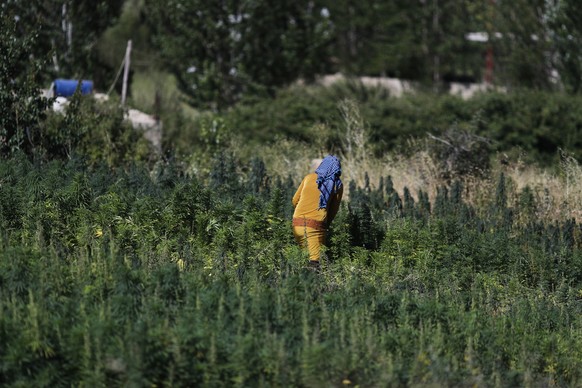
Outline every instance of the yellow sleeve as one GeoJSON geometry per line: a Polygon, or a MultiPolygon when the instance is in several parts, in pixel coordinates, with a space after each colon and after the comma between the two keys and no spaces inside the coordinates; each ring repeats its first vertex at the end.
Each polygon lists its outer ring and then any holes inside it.
{"type": "Polygon", "coordinates": [[[305,178],[304,178],[301,183],[299,187],[294,195],[292,199],[292,203],[294,207],[296,207],[300,199],[303,188],[305,182],[305,178]]]}
{"type": "Polygon", "coordinates": [[[329,205],[329,207],[327,215],[327,222],[328,226],[332,222],[336,215],[339,209],[340,204],[343,194],[343,184],[330,198],[331,202],[329,205]]]}

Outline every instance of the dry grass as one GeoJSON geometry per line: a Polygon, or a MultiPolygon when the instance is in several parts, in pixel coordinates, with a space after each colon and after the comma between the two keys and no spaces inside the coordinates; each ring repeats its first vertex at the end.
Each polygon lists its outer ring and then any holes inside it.
{"type": "Polygon", "coordinates": [[[561,161],[558,171],[554,172],[526,165],[520,160],[502,169],[514,185],[513,191],[518,194],[527,186],[533,191],[537,206],[537,215],[542,218],[555,220],[573,218],[578,222],[582,221],[582,168],[578,161],[563,151],[560,151],[561,161]]]}
{"type": "MultiPolygon", "coordinates": [[[[535,200],[537,217],[546,220],[563,220],[573,218],[582,223],[582,167],[574,158],[563,159],[559,172],[555,172],[525,165],[519,162],[507,165],[497,164],[485,177],[460,177],[464,187],[464,200],[481,209],[493,200],[500,175],[505,173],[507,188],[508,206],[516,208],[521,193],[526,187],[530,188],[535,200]]],[[[376,187],[381,177],[391,176],[396,190],[401,196],[406,186],[415,197],[419,190],[427,191],[431,202],[434,202],[438,187],[447,184],[442,178],[437,164],[426,151],[422,151],[409,158],[393,155],[380,160],[367,158],[365,163],[354,163],[343,169],[346,181],[353,180],[361,187],[364,183],[364,175],[368,174],[372,188],[376,187]]]]}
{"type": "MultiPolygon", "coordinates": [[[[494,162],[490,172],[482,177],[459,177],[464,186],[464,200],[481,209],[493,200],[500,175],[502,173],[506,176],[508,205],[516,208],[521,192],[527,187],[531,188],[536,206],[536,217],[546,220],[562,220],[573,218],[582,223],[582,167],[576,159],[561,150],[561,163],[558,171],[546,170],[527,165],[520,160],[504,164],[494,162]]],[[[371,156],[366,125],[359,112],[357,105],[353,101],[344,100],[338,106],[344,120],[343,152],[339,155],[342,162],[342,178],[345,183],[353,181],[362,188],[365,183],[365,175],[368,174],[371,187],[376,189],[381,177],[391,176],[396,190],[401,196],[406,186],[415,198],[420,190],[428,193],[430,201],[434,202],[438,187],[449,184],[444,179],[438,163],[427,150],[420,150],[410,157],[392,154],[379,159],[371,156]]],[[[330,129],[318,124],[313,129],[318,141],[308,144],[282,139],[267,147],[244,151],[260,155],[263,159],[269,172],[274,175],[285,177],[290,175],[295,182],[299,182],[305,174],[314,171],[313,160],[323,157],[326,153],[321,140],[330,129]]],[[[349,198],[349,185],[346,184],[345,197],[349,198]]]]}
{"type": "Polygon", "coordinates": [[[379,183],[381,177],[391,176],[396,190],[401,194],[405,186],[415,194],[422,189],[434,197],[439,183],[439,172],[436,164],[425,151],[418,152],[413,158],[403,158],[397,155],[390,155],[381,159],[371,157],[369,139],[368,128],[361,116],[357,104],[350,100],[344,100],[338,105],[344,122],[345,132],[342,146],[343,150],[342,154],[343,176],[346,181],[353,181],[359,186],[363,186],[365,182],[365,177],[367,173],[372,187],[379,183]]]}
{"type": "MultiPolygon", "coordinates": [[[[500,174],[505,173],[507,185],[508,206],[516,207],[521,192],[527,187],[531,188],[536,204],[536,216],[545,220],[562,220],[573,218],[582,223],[582,167],[574,158],[564,158],[558,171],[545,170],[537,167],[526,165],[519,161],[505,165],[498,163],[494,165],[489,173],[483,177],[459,177],[465,187],[464,200],[480,208],[493,201],[500,174]]],[[[365,177],[367,173],[372,188],[377,188],[381,177],[391,176],[396,190],[401,196],[406,186],[415,198],[419,190],[427,192],[431,201],[434,202],[438,187],[448,184],[443,178],[437,162],[425,151],[420,151],[410,157],[390,155],[380,159],[371,157],[357,158],[342,155],[343,180],[346,184],[345,198],[349,198],[348,182],[353,181],[361,188],[365,183],[365,177]]],[[[296,183],[306,174],[313,171],[312,160],[321,157],[321,153],[305,144],[287,140],[283,140],[259,152],[265,163],[268,171],[273,175],[286,176],[290,175],[296,183]]]]}
{"type": "Polygon", "coordinates": [[[271,145],[266,147],[260,151],[260,155],[271,174],[283,177],[291,176],[293,180],[297,182],[310,171],[310,161],[318,156],[312,147],[297,141],[286,139],[281,139],[271,145]]]}

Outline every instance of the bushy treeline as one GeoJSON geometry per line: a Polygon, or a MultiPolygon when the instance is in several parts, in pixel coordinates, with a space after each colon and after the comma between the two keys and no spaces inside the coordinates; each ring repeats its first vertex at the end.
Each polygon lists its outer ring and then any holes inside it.
{"type": "MultiPolygon", "coordinates": [[[[345,119],[338,108],[338,100],[351,99],[356,101],[367,128],[371,152],[380,155],[397,150],[404,152],[410,151],[409,142],[412,138],[426,138],[428,133],[440,137],[452,132],[464,132],[483,137],[487,140],[486,155],[493,151],[517,154],[521,153],[532,162],[546,164],[553,162],[559,148],[567,150],[578,158],[582,157],[582,101],[579,97],[555,93],[525,90],[509,93],[481,93],[468,100],[455,96],[427,94],[412,94],[397,98],[390,98],[388,92],[379,88],[367,88],[357,83],[349,83],[328,88],[291,88],[281,92],[274,100],[255,100],[240,104],[220,116],[233,134],[261,142],[268,141],[284,136],[311,143],[318,142],[329,148],[340,150],[342,140],[345,135],[345,119]],[[323,131],[316,124],[325,124],[327,131],[323,131]]],[[[180,135],[176,134],[173,141],[179,141],[180,135]]]]}
{"type": "MultiPolygon", "coordinates": [[[[213,5],[198,1],[184,2],[197,18],[184,17],[179,4],[163,5],[147,1],[136,4],[135,26],[141,18],[149,20],[148,28],[160,27],[159,34],[143,32],[144,45],[153,44],[141,52],[142,57],[158,44],[165,48],[161,68],[152,65],[151,70],[180,72],[182,84],[196,95],[190,101],[218,107],[225,98],[231,108],[218,114],[229,132],[225,136],[241,135],[245,139],[264,141],[278,136],[311,141],[315,138],[326,149],[340,151],[342,118],[336,103],[343,98],[356,98],[369,125],[371,151],[379,155],[407,143],[411,137],[423,137],[429,132],[441,137],[451,127],[472,132],[491,141],[491,149],[504,152],[520,149],[533,160],[548,162],[561,147],[580,159],[582,118],[579,95],[517,89],[518,81],[514,82],[510,93],[484,93],[466,101],[456,97],[420,93],[395,99],[384,89],[366,88],[354,82],[331,88],[282,87],[302,76],[314,76],[319,65],[318,57],[332,55],[318,50],[324,39],[303,33],[302,27],[318,36],[323,32],[314,27],[322,23],[331,28],[335,17],[351,19],[342,11],[350,8],[343,2],[335,4],[305,2],[277,9],[273,20],[269,19],[269,4],[263,1],[250,2],[236,12],[231,10],[237,4],[213,5]],[[270,39],[271,34],[263,33],[262,17],[280,26],[279,35],[268,42],[272,51],[265,50],[263,39],[270,39]],[[191,29],[198,31],[193,43],[202,45],[196,50],[183,50],[189,43],[191,29]],[[329,125],[329,131],[315,131],[313,126],[321,123],[329,125]],[[248,6],[261,17],[252,18],[242,11],[248,6]],[[279,42],[283,39],[291,52],[281,53],[279,42]],[[310,50],[316,57],[307,60],[300,50],[310,50]],[[260,54],[269,52],[274,58],[259,61],[260,54]],[[180,33],[165,30],[167,26],[181,27],[180,33]],[[250,35],[248,41],[228,29],[250,35]],[[280,70],[280,62],[293,68],[287,71],[280,70]],[[219,61],[215,58],[225,58],[232,51],[232,59],[219,61]],[[239,91],[240,83],[244,84],[249,93],[239,91]],[[283,26],[279,21],[290,19],[295,21],[283,26]],[[207,58],[200,64],[192,55],[207,58]],[[209,25],[207,21],[217,19],[220,23],[209,25]],[[260,92],[267,87],[271,93],[260,92]],[[229,44],[238,39],[234,48],[229,44]]],[[[51,102],[41,98],[39,90],[57,75],[72,78],[91,78],[87,72],[97,68],[104,73],[114,71],[99,64],[96,42],[106,28],[114,24],[124,2],[118,0],[99,1],[98,12],[93,14],[90,3],[81,0],[73,6],[67,0],[53,3],[13,1],[0,8],[0,54],[3,60],[0,66],[0,108],[4,113],[0,119],[0,154],[6,155],[17,149],[33,152],[67,154],[74,145],[57,143],[69,141],[69,131],[85,131],[93,125],[119,132],[123,111],[110,108],[96,109],[80,123],[65,119],[58,123],[51,119],[47,122],[46,111],[51,102]],[[61,14],[61,23],[48,16],[61,14]],[[67,30],[74,35],[67,39],[67,30]]],[[[200,124],[182,114],[181,99],[175,96],[167,100],[155,91],[157,98],[150,109],[160,116],[167,134],[166,148],[190,149],[192,140],[200,140],[200,124]]],[[[560,34],[577,24],[567,16],[578,7],[568,0],[554,9],[538,8],[559,21],[564,30],[554,36],[559,44],[566,44],[560,34]]],[[[405,15],[419,14],[421,19],[439,12],[427,5],[398,3],[381,7],[383,11],[402,8],[405,15]]],[[[377,16],[358,6],[352,12],[366,14],[352,29],[379,39],[387,31],[362,28],[377,16]]],[[[484,8],[462,3],[467,15],[481,15],[484,8]]],[[[509,9],[519,3],[535,21],[529,1],[499,5],[509,9]]],[[[575,74],[579,66],[579,56],[573,48],[569,67],[575,74]]],[[[81,110],[76,100],[70,110],[74,118],[81,110]]],[[[538,48],[533,55],[547,58],[546,48],[538,48]]],[[[526,75],[532,72],[529,63],[518,67],[526,75]]],[[[452,2],[441,3],[442,10],[451,8],[452,2]]],[[[336,33],[341,35],[349,33],[341,27],[336,33]]],[[[80,140],[82,134],[72,133],[73,139],[80,140]]],[[[545,77],[548,69],[541,69],[538,73],[545,77]]],[[[337,35],[337,45],[346,48],[337,35]]],[[[573,43],[580,36],[570,34],[573,43]]],[[[370,72],[362,68],[354,74],[370,72]]],[[[392,59],[376,63],[392,63],[392,59]]],[[[542,90],[553,89],[537,85],[542,90]]],[[[563,47],[564,56],[570,52],[563,47]]],[[[106,137],[97,141],[107,143],[106,137]]]]}
{"type": "Polygon", "coordinates": [[[122,18],[118,28],[130,30],[129,36],[148,37],[142,40],[141,50],[147,50],[154,59],[145,58],[148,63],[171,72],[176,76],[182,89],[196,106],[227,107],[249,95],[272,95],[277,89],[298,79],[311,80],[318,75],[339,72],[357,75],[393,76],[440,88],[451,80],[477,82],[486,80],[510,87],[529,87],[547,90],[558,89],[576,93],[580,92],[582,30],[579,16],[582,9],[578,1],[570,0],[550,3],[537,0],[517,0],[510,2],[477,2],[466,0],[443,0],[432,2],[365,0],[356,2],[343,0],[297,0],[292,3],[274,3],[263,0],[249,0],[243,3],[225,2],[218,4],[197,0],[163,3],[147,0],[135,1],[127,2],[134,15],[134,28],[122,18]]]}
{"type": "Polygon", "coordinates": [[[243,166],[227,154],[214,159],[210,176],[188,175],[179,163],[159,162],[152,168],[129,162],[122,167],[88,162],[78,158],[35,165],[22,156],[0,161],[0,384],[9,386],[132,385],[213,386],[391,386],[414,385],[541,386],[550,385],[575,386],[581,383],[582,231],[576,221],[546,222],[535,215],[540,205],[528,189],[518,193],[519,201],[513,205],[505,177],[499,175],[496,192],[481,207],[468,204],[462,181],[441,188],[433,201],[424,193],[396,192],[391,177],[359,188],[348,182],[349,194],[332,226],[322,273],[304,269],[308,255],[295,246],[290,229],[290,198],[298,182],[270,175],[259,158],[243,166]]]}
{"type": "Polygon", "coordinates": [[[414,81],[439,89],[452,80],[476,82],[489,81],[512,88],[523,87],[579,93],[582,85],[582,40],[581,5],[575,0],[548,2],[537,0],[517,0],[510,2],[476,2],[467,0],[405,1],[364,0],[358,2],[342,0],[297,0],[292,3],[274,3],[264,0],[218,3],[199,0],[188,0],[164,2],[145,0],[61,0],[49,2],[42,0],[14,0],[4,3],[0,10],[0,46],[13,39],[20,41],[34,38],[29,48],[29,57],[18,59],[18,66],[24,68],[31,58],[44,61],[42,75],[46,83],[56,78],[95,79],[97,90],[106,91],[116,80],[116,70],[122,61],[128,39],[134,42],[132,69],[147,76],[156,71],[174,74],[190,104],[198,107],[225,108],[250,95],[273,95],[278,89],[300,79],[311,80],[318,75],[340,72],[356,75],[390,76],[414,81]]]}

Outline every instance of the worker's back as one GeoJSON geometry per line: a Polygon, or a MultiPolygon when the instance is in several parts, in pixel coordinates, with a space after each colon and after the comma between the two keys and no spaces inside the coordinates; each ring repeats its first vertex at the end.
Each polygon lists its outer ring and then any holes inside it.
{"type": "Polygon", "coordinates": [[[343,192],[343,185],[336,189],[334,193],[330,195],[327,208],[319,208],[321,194],[316,181],[318,177],[317,173],[313,173],[306,175],[292,200],[295,209],[293,218],[309,219],[329,223],[332,221],[338,211],[343,192]]]}
{"type": "Polygon", "coordinates": [[[324,221],[326,217],[327,213],[326,209],[319,209],[320,192],[316,183],[317,177],[317,173],[311,173],[304,178],[299,189],[293,199],[293,204],[296,205],[293,217],[296,218],[305,218],[320,221],[324,221]]]}

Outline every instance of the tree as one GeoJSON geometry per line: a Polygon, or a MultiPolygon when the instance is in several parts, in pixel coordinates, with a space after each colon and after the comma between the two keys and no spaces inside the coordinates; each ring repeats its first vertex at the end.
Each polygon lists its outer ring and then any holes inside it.
{"type": "Polygon", "coordinates": [[[347,73],[358,74],[364,73],[367,69],[369,61],[373,61],[376,56],[374,44],[376,40],[376,27],[381,24],[384,13],[379,0],[364,0],[356,2],[349,0],[328,1],[324,0],[323,3],[328,11],[333,28],[333,35],[334,41],[333,54],[340,70],[347,73]]]}
{"type": "Polygon", "coordinates": [[[378,0],[364,0],[357,2],[350,0],[335,1],[323,0],[329,9],[330,15],[334,30],[334,54],[338,57],[339,69],[347,73],[392,76],[440,84],[443,80],[467,75],[474,76],[478,75],[481,65],[479,48],[464,39],[465,33],[481,29],[478,16],[482,10],[469,1],[437,0],[422,0],[418,1],[394,0],[389,2],[378,0]]]}
{"type": "Polygon", "coordinates": [[[484,11],[484,7],[479,7],[478,3],[470,0],[424,0],[420,2],[421,6],[418,12],[422,17],[421,23],[423,32],[422,43],[425,64],[428,78],[437,86],[443,81],[469,79],[476,80],[483,67],[483,62],[481,58],[481,48],[476,44],[465,39],[465,35],[470,32],[482,30],[481,16],[484,11]]]}
{"type": "Polygon", "coordinates": [[[0,110],[0,156],[11,156],[16,150],[31,151],[34,147],[34,139],[39,130],[40,123],[43,117],[48,101],[41,96],[38,77],[42,68],[43,63],[39,60],[30,58],[30,51],[39,35],[33,33],[23,35],[18,32],[18,16],[5,7],[1,7],[0,12],[0,110]]]}
{"type": "Polygon", "coordinates": [[[267,0],[238,1],[234,0],[209,1],[197,0],[171,1],[163,3],[153,0],[145,0],[145,15],[152,27],[154,42],[166,64],[177,77],[183,90],[191,96],[193,105],[221,108],[238,101],[244,94],[262,92],[273,93],[276,87],[288,84],[299,77],[310,78],[325,69],[328,58],[327,45],[329,33],[325,13],[311,1],[305,0],[290,2],[267,0]]]}
{"type": "Polygon", "coordinates": [[[97,1],[81,0],[14,0],[5,4],[4,8],[12,13],[18,20],[16,31],[22,35],[35,34],[39,37],[28,47],[30,55],[37,58],[46,58],[50,52],[52,66],[44,70],[48,79],[54,76],[62,76],[74,78],[92,78],[98,82],[110,76],[111,69],[103,65],[97,54],[96,45],[97,41],[106,28],[114,24],[125,0],[101,0],[97,1]]]}
{"type": "Polygon", "coordinates": [[[555,65],[560,77],[562,83],[566,90],[576,93],[582,92],[582,4],[576,0],[560,0],[555,2],[555,6],[550,10],[549,25],[552,30],[552,36],[555,47],[555,65]]]}
{"type": "Polygon", "coordinates": [[[63,19],[70,26],[71,32],[66,32],[72,36],[61,39],[61,44],[66,42],[66,47],[62,47],[63,52],[62,56],[65,69],[69,68],[67,73],[79,77],[87,76],[93,78],[98,84],[106,81],[110,81],[113,69],[107,67],[99,57],[96,44],[102,34],[109,26],[113,25],[119,16],[125,0],[101,0],[97,1],[87,0],[61,0],[63,10],[67,10],[63,19]]]}
{"type": "Polygon", "coordinates": [[[552,69],[551,53],[552,47],[550,33],[547,22],[546,0],[515,0],[510,2],[502,1],[493,2],[493,27],[499,34],[494,43],[495,57],[495,76],[498,83],[514,87],[521,86],[543,89],[549,88],[552,69]]]}

